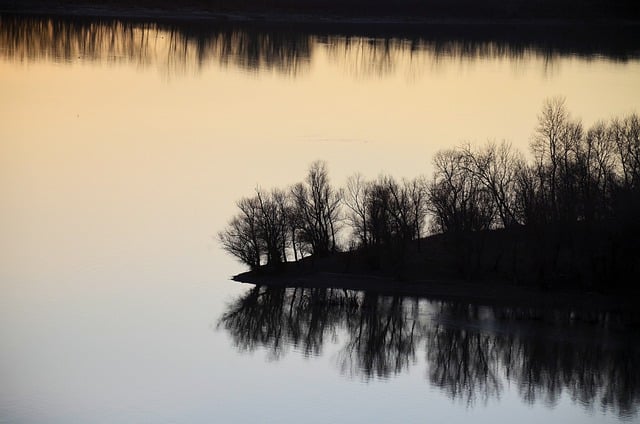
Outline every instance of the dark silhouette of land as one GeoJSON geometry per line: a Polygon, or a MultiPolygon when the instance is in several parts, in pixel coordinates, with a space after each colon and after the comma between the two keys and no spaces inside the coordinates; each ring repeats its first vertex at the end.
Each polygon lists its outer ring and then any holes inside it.
{"type": "MultiPolygon", "coordinates": [[[[239,274],[233,277],[234,281],[260,286],[287,288],[345,289],[372,292],[384,295],[423,296],[438,300],[471,302],[476,304],[502,306],[565,308],[586,311],[637,311],[640,295],[633,273],[622,279],[601,275],[602,283],[597,284],[585,277],[581,279],[578,275],[558,273],[541,278],[537,253],[539,240],[521,228],[516,230],[488,230],[483,234],[471,233],[460,238],[443,234],[423,238],[420,242],[414,240],[406,250],[400,265],[389,251],[381,254],[370,250],[356,250],[348,252],[338,252],[322,257],[307,257],[296,262],[287,263],[285,268],[278,271],[264,268],[239,274]],[[480,244],[482,251],[473,252],[480,244]]],[[[555,266],[574,269],[579,265],[567,261],[573,254],[568,246],[560,255],[565,262],[555,266]]],[[[588,273],[591,264],[583,264],[583,269],[588,273]]],[[[552,272],[550,267],[545,272],[552,272]]]]}
{"type": "Polygon", "coordinates": [[[553,98],[545,102],[531,141],[531,161],[504,141],[477,147],[466,145],[438,152],[433,159],[434,172],[431,178],[421,177],[399,181],[386,174],[370,181],[357,174],[349,178],[345,188],[335,188],[330,182],[327,164],[314,161],[304,181],[287,188],[268,191],[258,188],[255,195],[238,201],[239,212],[218,235],[223,248],[250,267],[252,271],[235,277],[238,281],[285,286],[350,288],[495,302],[556,303],[608,309],[635,307],[640,299],[637,278],[640,273],[640,126],[638,114],[597,122],[588,129],[570,115],[562,98],[553,98]]]}

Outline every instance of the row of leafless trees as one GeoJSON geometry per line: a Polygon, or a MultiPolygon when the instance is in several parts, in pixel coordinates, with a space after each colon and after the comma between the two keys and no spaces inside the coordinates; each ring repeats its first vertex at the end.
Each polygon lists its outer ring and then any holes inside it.
{"type": "Polygon", "coordinates": [[[291,251],[295,260],[309,254],[325,256],[337,250],[337,234],[340,222],[340,214],[341,192],[330,185],[326,163],[318,161],[312,164],[304,181],[295,185],[286,191],[275,189],[269,192],[257,188],[254,196],[242,198],[237,204],[239,212],[230,222],[226,229],[219,233],[219,238],[225,250],[254,269],[264,264],[274,268],[287,261],[287,251],[291,251]]]}
{"type": "Polygon", "coordinates": [[[553,99],[544,105],[532,144],[534,163],[520,173],[517,189],[524,207],[523,223],[548,222],[572,223],[578,221],[591,223],[620,217],[620,201],[637,201],[637,194],[640,187],[640,119],[636,113],[622,119],[613,119],[609,122],[598,122],[588,129],[568,114],[563,99],[553,99]]]}
{"type": "Polygon", "coordinates": [[[566,111],[564,99],[555,98],[545,102],[531,145],[533,161],[529,162],[507,143],[490,143],[478,150],[468,146],[439,152],[434,159],[435,175],[429,186],[429,208],[434,218],[433,227],[441,232],[478,230],[519,225],[573,224],[578,222],[593,223],[618,218],[620,200],[636,200],[640,184],[640,118],[635,114],[607,122],[601,121],[586,129],[566,111]]]}
{"type": "Polygon", "coordinates": [[[422,177],[399,181],[390,176],[381,176],[374,180],[366,180],[360,173],[349,178],[344,189],[336,189],[330,183],[325,162],[312,163],[304,181],[286,190],[265,191],[258,189],[253,197],[241,199],[238,203],[239,212],[219,235],[224,249],[254,269],[263,264],[275,266],[286,261],[288,252],[296,260],[307,254],[325,256],[337,250],[339,244],[353,248],[373,248],[388,247],[402,255],[409,243],[424,236],[425,231],[460,234],[491,229],[524,226],[536,230],[545,229],[619,225],[634,222],[640,207],[640,117],[636,114],[597,123],[587,129],[569,114],[563,98],[553,98],[544,103],[531,144],[532,161],[528,161],[507,142],[491,142],[478,148],[467,145],[438,152],[433,159],[434,173],[431,179],[422,177]]]}

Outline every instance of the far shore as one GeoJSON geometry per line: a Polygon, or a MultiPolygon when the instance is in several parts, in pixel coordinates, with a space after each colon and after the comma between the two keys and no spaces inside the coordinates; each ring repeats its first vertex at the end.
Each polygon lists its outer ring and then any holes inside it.
{"type": "Polygon", "coordinates": [[[0,0],[0,14],[9,14],[65,17],[70,18],[148,20],[171,23],[222,23],[264,25],[310,25],[331,27],[335,26],[360,27],[382,27],[425,28],[437,26],[504,27],[536,26],[547,27],[615,25],[632,26],[640,25],[640,20],[627,17],[623,18],[560,18],[554,19],[533,17],[507,18],[437,16],[429,17],[392,12],[360,16],[352,13],[284,10],[265,11],[243,10],[214,10],[192,7],[157,7],[139,6],[134,2],[129,5],[116,4],[104,5],[96,5],[62,1],[51,4],[36,2],[19,2],[0,0]]]}
{"type": "Polygon", "coordinates": [[[583,311],[637,313],[638,297],[619,294],[604,294],[596,292],[587,292],[576,290],[547,290],[536,287],[518,285],[506,282],[469,281],[452,279],[443,279],[400,281],[391,277],[372,275],[339,273],[318,271],[308,273],[260,274],[253,272],[247,272],[236,275],[232,279],[237,282],[261,286],[288,288],[304,288],[335,289],[374,292],[382,295],[420,297],[439,300],[452,301],[484,305],[562,309],[575,309],[583,311]]]}

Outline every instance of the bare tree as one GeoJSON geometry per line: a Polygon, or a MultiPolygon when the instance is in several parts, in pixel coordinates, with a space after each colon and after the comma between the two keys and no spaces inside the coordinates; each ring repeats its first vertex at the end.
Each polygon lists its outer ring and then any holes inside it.
{"type": "Polygon", "coordinates": [[[254,198],[243,198],[236,203],[240,211],[236,216],[231,219],[226,229],[218,233],[218,237],[222,245],[223,249],[247,265],[253,270],[257,269],[261,265],[262,245],[260,238],[260,209],[258,199],[254,198]]]}
{"type": "Polygon", "coordinates": [[[371,188],[369,183],[365,181],[361,173],[356,173],[347,179],[346,189],[344,191],[343,202],[348,210],[346,217],[347,221],[350,225],[354,235],[359,239],[359,244],[364,247],[368,246],[370,242],[370,236],[368,230],[368,224],[369,204],[368,200],[371,188]]]}
{"type": "Polygon", "coordinates": [[[635,112],[621,120],[617,119],[612,120],[610,127],[611,137],[615,146],[618,164],[622,178],[623,184],[626,189],[637,188],[640,183],[640,117],[635,112]]]}
{"type": "Polygon", "coordinates": [[[224,249],[254,270],[258,269],[262,263],[262,259],[266,258],[266,265],[276,267],[286,261],[286,249],[288,242],[288,231],[289,227],[288,220],[286,195],[283,191],[275,189],[267,193],[257,187],[255,196],[250,198],[242,198],[237,204],[240,211],[229,223],[226,229],[219,233],[218,237],[224,249]]]}
{"type": "Polygon", "coordinates": [[[462,151],[465,156],[463,163],[467,171],[472,173],[491,195],[501,222],[502,226],[506,228],[519,222],[516,215],[516,199],[515,190],[517,170],[523,162],[521,154],[513,149],[510,143],[503,141],[499,144],[490,142],[480,149],[475,150],[469,145],[463,146],[462,151]]]}
{"type": "Polygon", "coordinates": [[[288,230],[286,204],[286,195],[282,190],[275,189],[268,193],[264,193],[261,189],[256,189],[256,197],[259,208],[259,235],[264,245],[267,258],[267,265],[272,266],[277,266],[286,260],[286,249],[288,230]]]}
{"type": "Polygon", "coordinates": [[[426,185],[423,179],[419,179],[407,180],[403,179],[401,183],[396,182],[393,178],[389,176],[384,179],[388,191],[390,195],[389,214],[392,219],[392,232],[396,238],[400,239],[405,243],[412,240],[420,238],[426,218],[427,208],[427,202],[426,185]]]}
{"type": "Polygon", "coordinates": [[[295,209],[301,224],[301,238],[312,246],[313,253],[324,257],[337,249],[336,238],[339,220],[341,192],[334,189],[330,185],[326,163],[321,161],[315,161],[310,167],[305,182],[294,185],[290,192],[295,204],[295,209]]]}
{"type": "Polygon", "coordinates": [[[515,173],[515,211],[518,221],[525,225],[536,225],[546,222],[546,216],[539,213],[543,209],[542,205],[544,201],[542,197],[541,181],[538,177],[539,173],[535,166],[523,162],[518,164],[515,173]]]}
{"type": "Polygon", "coordinates": [[[578,121],[572,120],[567,110],[564,97],[556,97],[546,101],[538,118],[538,124],[531,144],[540,180],[541,189],[545,190],[545,196],[548,201],[548,208],[546,212],[550,215],[552,221],[556,221],[560,218],[566,221],[575,219],[575,194],[573,190],[575,186],[573,179],[575,172],[571,169],[576,160],[576,154],[583,137],[582,124],[578,121]]]}
{"type": "MultiPolygon", "coordinates": [[[[411,211],[411,219],[413,223],[413,237],[419,241],[422,236],[422,232],[426,223],[428,212],[428,192],[426,179],[422,177],[418,177],[404,182],[405,188],[409,196],[411,211]]],[[[420,248],[420,243],[418,243],[418,248],[420,248]]]]}
{"type": "Polygon", "coordinates": [[[376,246],[387,245],[391,243],[392,234],[390,221],[391,217],[389,212],[390,208],[391,196],[387,182],[385,177],[381,176],[375,181],[370,183],[366,205],[368,216],[368,232],[371,244],[376,246]]]}
{"type": "Polygon", "coordinates": [[[433,180],[429,186],[428,192],[429,202],[429,210],[433,214],[435,230],[445,232],[452,231],[456,232],[487,229],[491,227],[495,213],[491,197],[487,190],[480,184],[478,179],[469,171],[470,165],[465,154],[458,150],[452,149],[437,152],[434,158],[435,171],[433,180]]]}
{"type": "MultiPolygon", "coordinates": [[[[544,103],[542,112],[538,117],[538,124],[531,145],[531,149],[534,155],[539,172],[539,178],[544,181],[543,176],[547,175],[543,172],[548,165],[549,168],[549,178],[550,202],[553,213],[556,209],[557,171],[560,159],[559,154],[561,140],[564,136],[564,134],[569,117],[565,105],[565,99],[561,97],[556,97],[552,99],[549,99],[544,103]]],[[[546,187],[546,183],[541,185],[546,187]]]]}
{"type": "Polygon", "coordinates": [[[412,210],[408,193],[405,186],[396,182],[393,177],[389,176],[384,179],[390,196],[389,212],[391,228],[391,232],[395,239],[402,241],[403,245],[413,238],[413,232],[415,228],[411,220],[412,210]]]}
{"type": "Polygon", "coordinates": [[[610,186],[613,182],[615,171],[615,158],[614,143],[611,132],[604,122],[598,122],[589,129],[579,146],[576,159],[575,173],[578,181],[578,189],[580,193],[581,218],[590,222],[596,219],[604,218],[607,212],[609,200],[610,186]]]}

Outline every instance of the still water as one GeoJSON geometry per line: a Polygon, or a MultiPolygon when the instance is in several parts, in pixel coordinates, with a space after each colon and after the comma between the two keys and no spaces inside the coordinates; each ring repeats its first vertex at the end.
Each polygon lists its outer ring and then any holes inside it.
{"type": "Polygon", "coordinates": [[[233,213],[235,199],[260,187],[284,186],[299,180],[312,160],[325,159],[338,186],[356,170],[371,178],[382,172],[409,177],[429,173],[433,152],[459,143],[506,139],[525,152],[544,98],[565,95],[569,109],[586,124],[640,109],[640,50],[637,42],[589,36],[585,30],[550,35],[546,30],[512,39],[499,32],[459,33],[453,30],[382,34],[356,31],[221,27],[96,20],[90,21],[1,17],[0,22],[0,368],[0,423],[203,422],[514,422],[602,423],[638,421],[639,386],[637,334],[620,327],[612,318],[481,307],[341,292],[256,291],[228,279],[244,269],[222,253],[214,237],[233,213]]]}

